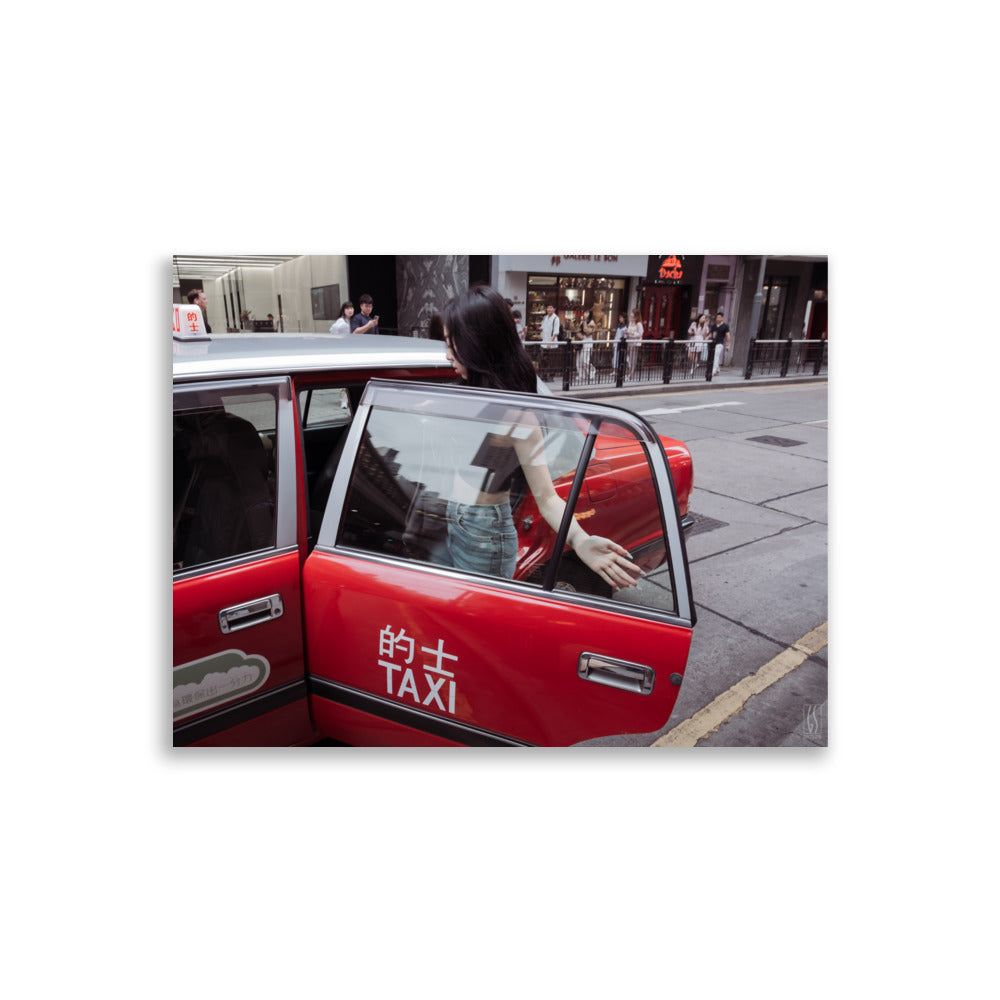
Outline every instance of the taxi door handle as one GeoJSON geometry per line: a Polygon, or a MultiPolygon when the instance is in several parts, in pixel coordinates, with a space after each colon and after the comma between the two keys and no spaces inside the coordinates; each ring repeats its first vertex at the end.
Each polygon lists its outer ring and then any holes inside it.
{"type": "Polygon", "coordinates": [[[583,679],[618,689],[646,695],[652,692],[655,680],[655,671],[649,666],[586,652],[580,655],[578,663],[578,675],[583,679]]]}
{"type": "Polygon", "coordinates": [[[280,594],[274,594],[269,596],[221,610],[218,615],[219,625],[221,632],[226,634],[269,621],[282,616],[283,612],[283,604],[280,594]]]}

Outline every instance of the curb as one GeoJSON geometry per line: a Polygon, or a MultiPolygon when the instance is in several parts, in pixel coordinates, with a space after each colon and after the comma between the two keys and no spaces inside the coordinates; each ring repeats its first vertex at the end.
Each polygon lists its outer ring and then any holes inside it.
{"type": "Polygon", "coordinates": [[[653,382],[619,387],[611,386],[571,386],[568,391],[549,383],[553,395],[582,398],[598,398],[656,394],[676,392],[697,392],[730,389],[737,387],[766,387],[825,383],[829,381],[828,375],[814,376],[810,375],[779,378],[765,378],[746,380],[742,378],[715,379],[711,382],[685,382],[664,384],[653,382]]]}

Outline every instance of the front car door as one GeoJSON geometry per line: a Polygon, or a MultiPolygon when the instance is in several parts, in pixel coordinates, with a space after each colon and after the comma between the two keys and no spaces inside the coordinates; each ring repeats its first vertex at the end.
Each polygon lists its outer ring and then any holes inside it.
{"type": "Polygon", "coordinates": [[[315,549],[305,563],[303,582],[310,701],[317,728],[333,739],[357,745],[566,745],[606,734],[656,731],[668,721],[683,676],[695,617],[679,515],[667,460],[657,435],[641,418],[617,408],[550,397],[373,380],[367,388],[345,444],[315,549]],[[517,551],[501,566],[489,565],[498,544],[480,534],[485,563],[479,568],[455,565],[463,517],[454,502],[467,498],[470,485],[491,495],[509,485],[517,551]],[[645,572],[638,586],[612,591],[564,546],[572,517],[589,532],[621,543],[645,572]],[[543,463],[566,510],[554,527],[545,522],[520,470],[543,463]]]}

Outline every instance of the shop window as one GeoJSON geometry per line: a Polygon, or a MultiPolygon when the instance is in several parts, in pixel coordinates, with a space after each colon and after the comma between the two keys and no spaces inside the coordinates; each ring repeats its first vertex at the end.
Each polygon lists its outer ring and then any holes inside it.
{"type": "Polygon", "coordinates": [[[537,275],[528,275],[527,316],[528,339],[540,340],[541,323],[548,304],[555,306],[562,328],[573,331],[579,329],[583,315],[588,309],[592,310],[597,329],[596,340],[611,339],[617,326],[618,313],[625,310],[625,280],[607,277],[537,275]]]}

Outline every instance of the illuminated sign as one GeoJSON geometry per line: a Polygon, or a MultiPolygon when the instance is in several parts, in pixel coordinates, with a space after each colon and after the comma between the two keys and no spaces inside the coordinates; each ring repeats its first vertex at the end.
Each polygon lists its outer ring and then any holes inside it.
{"type": "Polygon", "coordinates": [[[662,258],[658,273],[660,279],[671,281],[680,281],[683,277],[683,256],[669,255],[662,258]]]}
{"type": "Polygon", "coordinates": [[[209,340],[210,338],[207,334],[204,321],[200,307],[194,304],[182,305],[173,304],[173,336],[175,340],[209,340]]]}

